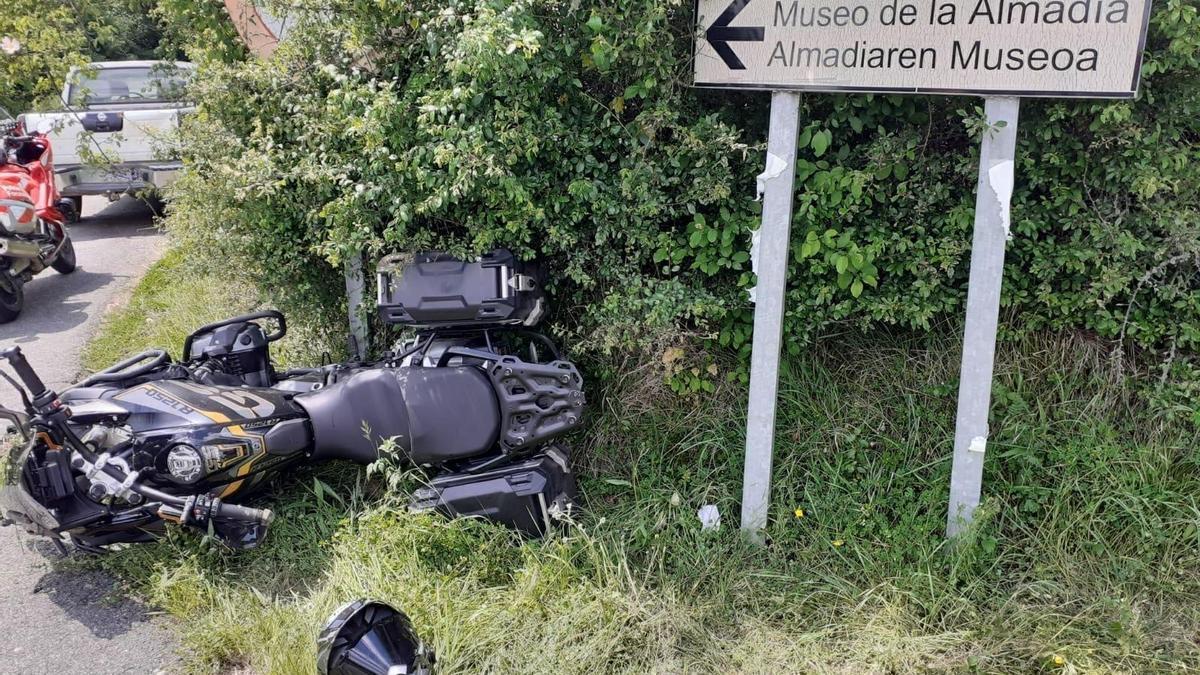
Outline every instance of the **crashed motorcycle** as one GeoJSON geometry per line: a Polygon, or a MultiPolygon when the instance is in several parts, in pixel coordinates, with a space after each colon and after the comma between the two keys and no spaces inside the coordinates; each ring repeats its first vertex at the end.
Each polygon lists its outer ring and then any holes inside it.
{"type": "Polygon", "coordinates": [[[575,485],[565,446],[555,440],[580,425],[585,402],[581,375],[546,336],[531,330],[545,313],[545,298],[536,274],[505,251],[494,251],[474,261],[462,261],[440,253],[385,258],[379,265],[378,309],[383,322],[410,327],[413,333],[379,361],[341,363],[280,371],[272,364],[268,348],[287,334],[286,317],[273,309],[201,326],[183,342],[183,361],[175,362],[162,350],[151,350],[122,361],[57,394],[45,386],[17,346],[0,352],[18,378],[0,373],[23,393],[25,412],[0,411],[27,439],[9,452],[0,491],[0,515],[8,522],[93,552],[112,544],[151,541],[171,522],[204,532],[237,549],[259,544],[273,518],[271,510],[236,504],[278,475],[301,466],[341,459],[368,465],[380,458],[381,448],[425,472],[428,482],[412,494],[411,507],[455,516],[481,516],[537,537],[572,507],[575,485]]]}
{"type": "Polygon", "coordinates": [[[73,203],[60,197],[55,184],[52,149],[49,139],[41,133],[22,134],[19,126],[0,108],[0,188],[0,323],[10,322],[18,317],[24,305],[24,284],[49,266],[63,274],[69,274],[76,269],[76,255],[65,223],[73,216],[75,207],[73,203]]]}

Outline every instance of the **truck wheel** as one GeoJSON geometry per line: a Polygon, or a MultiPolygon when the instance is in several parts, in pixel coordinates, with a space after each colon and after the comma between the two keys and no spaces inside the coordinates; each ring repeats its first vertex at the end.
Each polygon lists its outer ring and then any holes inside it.
{"type": "Polygon", "coordinates": [[[0,323],[7,323],[16,319],[23,308],[23,281],[8,274],[6,270],[0,270],[0,323]]]}
{"type": "Polygon", "coordinates": [[[150,209],[154,217],[159,218],[163,217],[165,214],[166,203],[160,190],[151,190],[138,194],[142,200],[150,209]]]}
{"type": "Polygon", "coordinates": [[[64,244],[59,253],[51,265],[56,271],[62,274],[68,274],[75,271],[77,263],[76,256],[72,241],[67,234],[66,239],[64,244]]]}
{"type": "Polygon", "coordinates": [[[63,198],[66,201],[70,202],[72,207],[73,213],[66,214],[67,216],[68,223],[78,223],[82,218],[82,214],[83,196],[68,196],[63,198]]]}

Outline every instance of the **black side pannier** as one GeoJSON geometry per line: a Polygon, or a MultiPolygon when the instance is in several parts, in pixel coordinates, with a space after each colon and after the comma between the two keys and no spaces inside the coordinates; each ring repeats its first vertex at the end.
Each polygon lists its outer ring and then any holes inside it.
{"type": "Polygon", "coordinates": [[[575,479],[570,471],[565,449],[553,444],[542,452],[523,461],[475,473],[449,474],[434,477],[428,486],[415,491],[410,507],[417,511],[435,510],[449,517],[482,517],[502,524],[534,537],[546,535],[557,517],[569,516],[573,510],[576,491],[575,479]]]}

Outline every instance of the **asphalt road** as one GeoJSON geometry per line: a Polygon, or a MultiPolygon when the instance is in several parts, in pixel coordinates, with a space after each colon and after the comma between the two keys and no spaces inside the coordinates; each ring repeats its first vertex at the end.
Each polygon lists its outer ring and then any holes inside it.
{"type": "MultiPolygon", "coordinates": [[[[153,615],[146,607],[123,596],[110,577],[98,572],[54,569],[58,555],[48,541],[9,527],[0,529],[0,674],[129,673],[171,672],[178,663],[173,625],[165,618],[153,615]]],[[[152,227],[150,210],[130,197],[110,205],[104,198],[85,198],[85,220],[72,228],[79,269],[67,276],[48,269],[25,286],[25,309],[17,321],[0,326],[0,348],[18,343],[48,385],[57,389],[72,382],[79,371],[79,352],[108,308],[123,301],[138,278],[163,253],[165,238],[152,227]]],[[[13,408],[20,403],[15,393],[5,384],[0,391],[0,403],[13,408]]]]}

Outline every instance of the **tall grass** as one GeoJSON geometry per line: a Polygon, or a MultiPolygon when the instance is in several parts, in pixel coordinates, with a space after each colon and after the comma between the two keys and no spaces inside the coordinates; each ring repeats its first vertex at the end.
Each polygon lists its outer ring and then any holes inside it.
{"type": "Polygon", "coordinates": [[[1200,668],[1200,465],[1193,423],[1156,413],[1109,362],[1105,347],[1078,335],[1038,336],[1005,343],[999,352],[983,507],[975,528],[953,547],[943,541],[958,357],[954,336],[848,336],[787,360],[782,379],[773,499],[767,546],[748,545],[736,533],[746,390],[729,382],[700,397],[676,397],[653,365],[626,364],[594,402],[588,428],[573,440],[586,510],[560,533],[543,541],[524,541],[494,525],[406,513],[400,496],[352,467],[333,465],[289,477],[264,496],[280,513],[269,539],[256,551],[234,553],[213,548],[186,532],[156,544],[136,546],[98,560],[181,620],[182,634],[200,671],[236,664],[261,673],[312,672],[315,634],[324,618],[340,603],[363,594],[391,601],[411,613],[418,631],[433,643],[447,672],[751,672],[1164,672],[1200,668]],[[725,522],[717,532],[702,531],[695,511],[703,504],[717,504],[725,522]]]}

